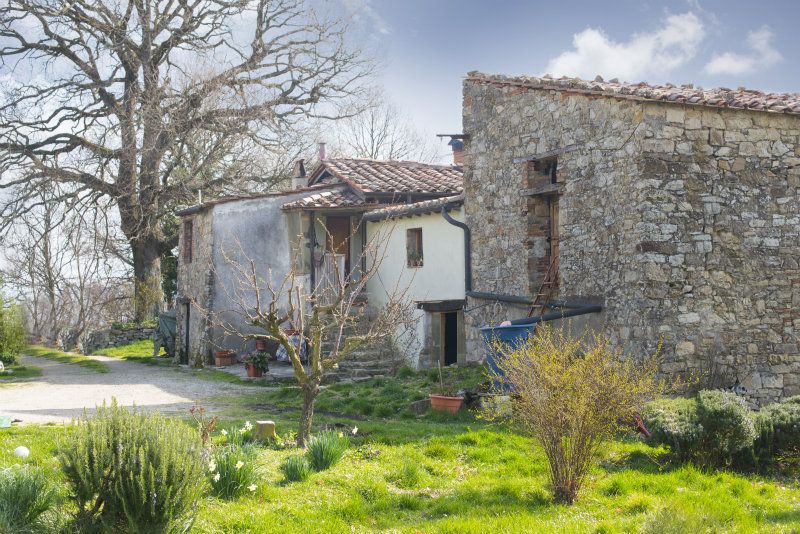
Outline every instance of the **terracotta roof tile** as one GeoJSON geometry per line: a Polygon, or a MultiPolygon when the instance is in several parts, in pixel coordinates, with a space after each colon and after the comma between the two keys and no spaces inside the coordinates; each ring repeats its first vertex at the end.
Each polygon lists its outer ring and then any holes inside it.
{"type": "Polygon", "coordinates": [[[379,160],[337,158],[325,160],[322,165],[329,172],[364,193],[411,193],[448,194],[459,193],[464,189],[461,168],[445,165],[436,165],[405,161],[377,161],[379,160]]]}
{"type": "Polygon", "coordinates": [[[398,204],[387,206],[367,212],[364,217],[365,220],[373,221],[418,214],[438,212],[445,206],[453,208],[463,205],[464,201],[464,193],[461,194],[406,204],[398,204]]]}
{"type": "Polygon", "coordinates": [[[470,72],[467,76],[468,81],[501,85],[511,85],[538,89],[593,94],[619,98],[659,101],[703,106],[753,110],[789,114],[800,114],[800,93],[768,93],[743,88],[733,89],[724,88],[706,89],[689,84],[678,86],[671,84],[659,85],[621,83],[614,79],[606,82],[599,76],[593,81],[563,77],[558,79],[549,77],[511,77],[496,75],[489,75],[478,72],[470,72]]]}
{"type": "Polygon", "coordinates": [[[347,188],[340,188],[333,190],[328,190],[314,193],[285,204],[282,207],[287,210],[308,209],[336,209],[357,207],[366,205],[364,199],[357,195],[347,188]]]}

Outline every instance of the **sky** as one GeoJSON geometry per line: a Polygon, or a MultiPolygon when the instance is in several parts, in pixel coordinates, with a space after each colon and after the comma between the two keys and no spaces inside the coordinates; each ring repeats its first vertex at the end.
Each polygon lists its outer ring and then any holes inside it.
{"type": "Polygon", "coordinates": [[[800,32],[796,21],[800,20],[800,1],[680,0],[669,2],[613,1],[429,0],[340,0],[364,51],[377,57],[381,66],[377,83],[382,84],[390,98],[408,114],[424,135],[461,132],[461,83],[466,73],[475,70],[493,74],[520,75],[565,75],[593,79],[596,75],[631,82],[693,84],[705,87],[740,87],[779,92],[800,92],[800,32]]]}

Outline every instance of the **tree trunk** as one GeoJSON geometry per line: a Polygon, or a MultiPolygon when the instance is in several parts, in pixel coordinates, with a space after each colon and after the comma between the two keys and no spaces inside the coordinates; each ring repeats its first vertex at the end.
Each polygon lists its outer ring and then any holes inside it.
{"type": "Polygon", "coordinates": [[[151,239],[144,239],[132,244],[132,250],[134,269],[134,293],[135,321],[140,322],[158,315],[163,309],[163,295],[161,284],[160,243],[156,238],[151,239]]]}
{"type": "Polygon", "coordinates": [[[311,430],[313,418],[314,404],[319,391],[319,384],[309,382],[302,386],[303,396],[303,401],[297,438],[297,446],[303,448],[307,447],[311,434],[311,430]]]}

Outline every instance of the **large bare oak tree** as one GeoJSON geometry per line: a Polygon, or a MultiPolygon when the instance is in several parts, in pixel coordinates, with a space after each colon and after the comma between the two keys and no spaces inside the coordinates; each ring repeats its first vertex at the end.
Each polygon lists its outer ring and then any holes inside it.
{"type": "Polygon", "coordinates": [[[331,114],[331,102],[354,95],[370,66],[344,42],[344,27],[338,21],[317,18],[302,0],[6,0],[0,10],[0,129],[0,188],[5,189],[0,221],[7,223],[36,205],[37,190],[58,183],[65,195],[89,204],[110,199],[118,210],[121,229],[130,245],[134,271],[137,319],[142,319],[161,308],[160,257],[177,244],[164,236],[160,222],[177,204],[193,200],[199,189],[213,194],[238,178],[254,149],[272,150],[307,117],[331,114]]]}

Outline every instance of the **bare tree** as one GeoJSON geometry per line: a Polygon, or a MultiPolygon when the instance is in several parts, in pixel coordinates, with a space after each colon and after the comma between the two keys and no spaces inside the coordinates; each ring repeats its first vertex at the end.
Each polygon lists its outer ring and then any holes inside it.
{"type": "Polygon", "coordinates": [[[164,238],[160,222],[179,203],[193,201],[198,189],[213,194],[240,178],[254,149],[277,150],[286,136],[306,118],[330,113],[330,103],[355,95],[370,66],[344,44],[344,27],[339,21],[321,20],[300,0],[71,0],[67,2],[39,0],[7,0],[0,9],[0,60],[8,75],[0,102],[0,187],[14,194],[0,209],[0,222],[8,223],[37,204],[36,191],[60,183],[62,199],[81,199],[76,208],[109,199],[118,210],[120,227],[131,249],[136,294],[135,315],[139,320],[160,309],[160,257],[177,243],[164,238]]]}
{"type": "Polygon", "coordinates": [[[405,114],[381,92],[373,90],[367,105],[363,110],[335,123],[333,135],[336,140],[331,153],[336,156],[344,156],[382,160],[411,160],[426,163],[434,163],[441,159],[439,151],[435,143],[425,140],[416,129],[410,118],[405,114]]]}
{"type": "Polygon", "coordinates": [[[406,289],[396,286],[388,292],[387,302],[381,309],[368,311],[360,304],[367,282],[377,274],[384,256],[386,235],[378,233],[364,247],[362,255],[366,266],[355,275],[347,276],[334,265],[334,274],[308,293],[301,285],[301,276],[291,270],[277,285],[260,275],[256,262],[247,258],[239,246],[241,261],[223,250],[222,255],[234,274],[233,280],[227,284],[220,282],[229,299],[235,303],[236,309],[231,311],[243,319],[246,324],[257,329],[257,333],[244,332],[231,321],[222,321],[220,325],[226,332],[247,339],[264,337],[280,344],[286,352],[293,366],[294,374],[303,395],[303,400],[296,444],[304,448],[310,439],[315,403],[325,374],[360,347],[372,347],[391,338],[400,329],[411,326],[414,322],[406,289]],[[302,362],[307,354],[307,366],[302,362]]]}
{"type": "Polygon", "coordinates": [[[11,228],[4,254],[3,278],[24,304],[29,320],[29,334],[49,345],[59,345],[70,350],[79,343],[87,329],[99,326],[107,321],[122,318],[121,309],[130,302],[132,288],[125,283],[130,277],[123,264],[109,256],[104,233],[98,223],[104,219],[91,211],[77,211],[51,201],[59,192],[41,190],[39,194],[39,205],[19,218],[11,228]]]}

